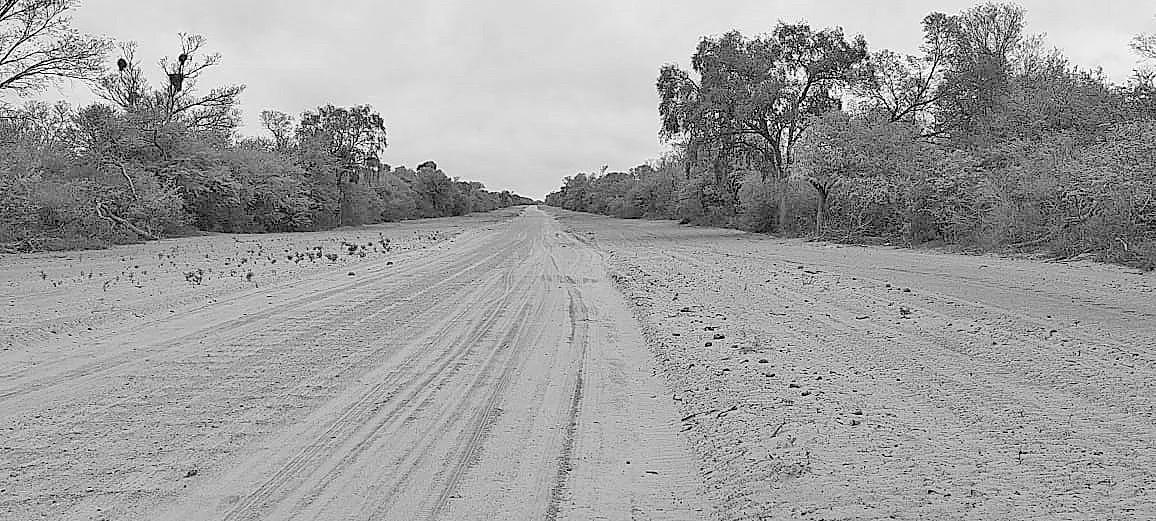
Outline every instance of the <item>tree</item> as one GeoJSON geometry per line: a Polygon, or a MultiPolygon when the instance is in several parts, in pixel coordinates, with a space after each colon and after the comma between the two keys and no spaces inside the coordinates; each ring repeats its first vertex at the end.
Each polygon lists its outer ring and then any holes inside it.
{"type": "Polygon", "coordinates": [[[416,176],[416,182],[414,188],[421,200],[422,217],[439,217],[454,215],[455,200],[458,196],[458,189],[454,182],[435,166],[430,166],[430,161],[419,166],[416,176]]]}
{"type": "Polygon", "coordinates": [[[48,85],[67,79],[86,81],[96,80],[104,70],[103,61],[111,46],[107,39],[81,34],[70,26],[71,19],[67,14],[78,5],[76,0],[0,0],[0,92],[13,92],[20,95],[43,91],[48,85]]]}
{"type": "Polygon", "coordinates": [[[1156,34],[1149,33],[1147,34],[1141,34],[1136,36],[1131,43],[1132,48],[1145,59],[1152,60],[1156,60],[1156,34]]]}
{"type": "Polygon", "coordinates": [[[923,20],[924,42],[921,47],[923,57],[903,56],[889,50],[882,50],[871,54],[856,72],[855,93],[868,99],[869,108],[886,111],[892,123],[901,121],[928,126],[931,119],[931,110],[942,98],[945,93],[936,88],[941,82],[948,58],[949,44],[949,25],[942,16],[930,15],[923,20]]]}
{"type": "Polygon", "coordinates": [[[380,182],[373,187],[385,206],[381,217],[386,221],[399,221],[405,219],[411,219],[419,217],[417,210],[417,200],[418,196],[411,185],[399,175],[402,171],[391,171],[384,166],[380,182]]]}
{"type": "MultiPolygon", "coordinates": [[[[918,138],[919,130],[915,124],[891,121],[891,112],[883,111],[851,114],[841,111],[831,111],[818,119],[800,146],[799,162],[808,182],[814,187],[819,197],[816,205],[815,230],[816,236],[823,232],[831,196],[837,188],[849,188],[852,193],[856,190],[855,181],[885,179],[910,175],[917,158],[929,155],[918,138]]],[[[856,219],[855,227],[862,227],[868,224],[865,219],[856,219]]],[[[895,188],[897,183],[888,183],[889,188],[895,188]]],[[[859,210],[866,210],[862,204],[859,210]]]]}
{"type": "Polygon", "coordinates": [[[347,184],[358,184],[362,174],[375,164],[380,164],[379,154],[387,147],[386,134],[383,118],[367,104],[348,108],[325,105],[314,111],[307,111],[302,114],[295,134],[301,148],[309,150],[313,163],[330,165],[338,194],[337,215],[338,223],[344,223],[344,209],[347,205],[347,184]]]}
{"type": "Polygon", "coordinates": [[[1125,99],[1111,87],[1100,70],[1084,71],[1072,65],[1058,49],[1048,47],[1041,37],[1026,38],[1015,55],[1011,68],[1007,98],[998,117],[991,118],[992,131],[1006,139],[1034,140],[1048,132],[1074,131],[1085,140],[1093,140],[1118,117],[1125,99]]]}
{"type": "Polygon", "coordinates": [[[291,115],[283,112],[272,110],[265,110],[260,113],[260,117],[263,128],[269,131],[273,138],[274,144],[276,150],[285,151],[290,147],[293,136],[293,119],[291,115]]]}
{"type": "Polygon", "coordinates": [[[341,166],[340,174],[342,180],[355,182],[359,171],[373,159],[379,159],[379,155],[387,146],[386,133],[383,118],[368,105],[361,105],[348,108],[325,105],[314,111],[306,111],[301,117],[296,136],[300,142],[311,141],[337,160],[341,166]]]}
{"type": "MultiPolygon", "coordinates": [[[[780,23],[769,36],[746,39],[736,30],[719,37],[704,37],[692,59],[692,66],[700,79],[696,83],[691,75],[674,65],[663,65],[656,85],[661,99],[659,108],[663,138],[684,137],[692,161],[703,151],[709,151],[718,186],[735,178],[719,170],[731,170],[734,162],[757,169],[765,179],[769,175],[779,179],[789,178],[795,147],[806,131],[810,118],[840,105],[834,90],[847,83],[854,67],[867,56],[866,41],[860,36],[848,41],[839,27],[815,32],[809,25],[780,23]]],[[[784,189],[780,207],[781,217],[785,216],[786,198],[784,189]]]]}
{"type": "Polygon", "coordinates": [[[225,139],[236,129],[239,121],[239,96],[245,90],[245,85],[231,85],[213,88],[202,96],[198,89],[200,78],[206,70],[221,63],[220,53],[201,54],[206,41],[202,35],[179,33],[180,46],[177,58],[163,57],[159,65],[166,78],[165,87],[156,91],[150,86],[135,56],[136,42],[129,42],[121,45],[122,56],[117,61],[118,70],[101,78],[97,94],[128,112],[138,114],[150,121],[153,130],[170,125],[175,125],[186,131],[201,134],[214,134],[225,139]]]}
{"type": "Polygon", "coordinates": [[[1156,71],[1148,70],[1137,70],[1125,85],[1117,87],[1117,91],[1121,93],[1124,99],[1126,117],[1134,119],[1156,119],[1156,71]]]}
{"type": "Polygon", "coordinates": [[[252,217],[248,227],[234,225],[228,231],[248,232],[253,231],[275,232],[308,230],[313,226],[314,201],[308,197],[305,187],[305,172],[288,157],[275,151],[257,150],[239,148],[230,150],[223,157],[232,177],[237,180],[241,188],[237,198],[245,214],[252,217]]]}
{"type": "MultiPolygon", "coordinates": [[[[233,173],[222,156],[235,143],[234,132],[239,122],[238,104],[244,85],[225,86],[202,91],[199,86],[202,75],[221,60],[220,54],[204,54],[205,38],[181,33],[176,58],[166,57],[158,63],[166,81],[161,88],[153,88],[136,57],[137,44],[130,42],[120,45],[121,55],[114,70],[100,80],[96,93],[113,106],[97,105],[83,109],[77,116],[79,150],[94,172],[104,177],[121,177],[131,185],[149,186],[156,184],[158,190],[177,190],[180,194],[179,201],[193,218],[191,223],[203,229],[230,231],[256,229],[251,216],[246,213],[248,182],[233,173]]],[[[134,193],[134,201],[147,199],[143,193],[138,199],[134,193]]]]}
{"type": "Polygon", "coordinates": [[[999,138],[991,135],[994,120],[998,118],[1006,105],[1010,90],[1013,53],[1021,43],[1026,13],[1022,7],[1012,4],[987,3],[952,16],[934,12],[924,20],[925,27],[934,27],[945,36],[946,60],[943,81],[939,83],[935,95],[939,100],[935,115],[938,132],[961,144],[980,147],[999,138]]]}

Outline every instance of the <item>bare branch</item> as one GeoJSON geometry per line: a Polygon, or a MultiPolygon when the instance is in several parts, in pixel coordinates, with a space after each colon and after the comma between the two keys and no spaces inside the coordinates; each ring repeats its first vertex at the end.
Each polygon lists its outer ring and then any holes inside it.
{"type": "Polygon", "coordinates": [[[75,0],[4,0],[0,5],[0,91],[14,92],[19,95],[41,91],[49,85],[64,79],[91,81],[97,79],[103,70],[103,60],[111,45],[107,39],[81,34],[70,27],[71,20],[66,14],[77,5],[75,0]]]}
{"type": "Polygon", "coordinates": [[[1142,34],[1135,37],[1131,44],[1132,49],[1146,59],[1152,60],[1156,60],[1156,34],[1142,34]]]}

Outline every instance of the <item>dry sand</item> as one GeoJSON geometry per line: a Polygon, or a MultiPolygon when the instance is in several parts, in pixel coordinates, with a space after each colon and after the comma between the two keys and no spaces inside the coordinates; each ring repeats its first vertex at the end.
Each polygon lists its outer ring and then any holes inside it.
{"type": "Polygon", "coordinates": [[[515,212],[307,235],[200,238],[53,257],[45,255],[2,258],[8,314],[0,368],[0,519],[420,520],[425,519],[696,519],[702,517],[701,481],[669,400],[625,302],[613,287],[598,253],[560,231],[554,219],[531,207],[520,215],[515,212]],[[286,262],[286,257],[318,244],[339,260],[286,262]],[[185,280],[183,273],[197,266],[217,276],[199,286],[185,280]],[[340,250],[340,241],[362,244],[378,240],[365,257],[340,250]],[[253,279],[237,278],[237,257],[247,258],[240,271],[257,264],[253,279]],[[121,276],[106,290],[100,279],[121,276]],[[392,238],[388,252],[377,234],[392,238]]]}
{"type": "Polygon", "coordinates": [[[607,255],[616,280],[637,311],[682,412],[684,428],[699,457],[718,519],[984,519],[1156,519],[1156,279],[1124,268],[787,241],[727,230],[682,227],[670,222],[624,221],[554,210],[567,229],[607,255]]]}
{"type": "Polygon", "coordinates": [[[735,232],[529,208],[461,218],[430,220],[314,234],[199,237],[91,252],[0,257],[0,519],[502,520],[1025,519],[1156,519],[1156,279],[1121,268],[789,241],[735,232]],[[301,259],[320,245],[323,257],[301,259]]]}

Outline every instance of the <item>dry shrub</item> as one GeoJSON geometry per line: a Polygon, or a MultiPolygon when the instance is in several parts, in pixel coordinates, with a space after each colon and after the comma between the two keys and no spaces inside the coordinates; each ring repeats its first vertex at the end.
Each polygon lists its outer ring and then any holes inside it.
{"type": "Polygon", "coordinates": [[[879,177],[850,179],[836,187],[831,196],[824,234],[832,237],[852,240],[868,238],[898,238],[904,234],[905,228],[907,200],[910,191],[901,180],[879,177]]]}
{"type": "Polygon", "coordinates": [[[739,198],[741,209],[737,224],[739,228],[756,232],[774,232],[786,235],[797,236],[807,233],[811,226],[817,202],[817,198],[809,186],[796,180],[763,179],[755,173],[747,177],[739,191],[739,198]],[[786,212],[781,211],[785,193],[786,212]]]}
{"type": "Polygon", "coordinates": [[[107,217],[116,216],[154,236],[175,235],[188,232],[188,217],[184,210],[184,201],[174,188],[164,186],[150,174],[134,175],[134,185],[109,185],[89,179],[56,179],[30,178],[17,181],[10,178],[0,181],[0,241],[8,249],[27,251],[103,248],[112,245],[138,242],[147,238],[107,217]]]}

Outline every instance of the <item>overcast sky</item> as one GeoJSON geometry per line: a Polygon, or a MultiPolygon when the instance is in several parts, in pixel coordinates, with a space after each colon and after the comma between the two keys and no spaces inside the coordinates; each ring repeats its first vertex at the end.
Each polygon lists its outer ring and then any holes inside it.
{"type": "MultiPolygon", "coordinates": [[[[409,0],[256,1],[250,0],[87,0],[75,15],[75,25],[82,30],[140,43],[139,55],[147,68],[176,48],[176,32],[198,32],[208,38],[208,49],[223,53],[223,64],[205,76],[201,86],[243,82],[244,134],[261,134],[256,115],[265,108],[296,114],[329,102],[337,105],[372,104],[385,118],[390,143],[383,158],[389,164],[411,166],[432,158],[450,175],[483,182],[492,189],[510,189],[538,199],[557,187],[561,177],[608,164],[611,170],[624,170],[657,156],[661,151],[654,80],[662,63],[673,62],[686,66],[700,36],[737,29],[749,34],[769,32],[777,21],[807,21],[817,28],[840,25],[850,34],[864,34],[872,49],[888,48],[913,52],[920,42],[920,21],[929,11],[958,12],[976,2],[945,0],[754,0],[750,1],[570,0],[435,1],[409,0]]],[[[1044,33],[1079,66],[1101,66],[1113,79],[1124,80],[1138,64],[1127,43],[1136,33],[1156,31],[1156,4],[1151,0],[1034,0],[1019,2],[1028,9],[1028,33],[1044,33]]]]}

